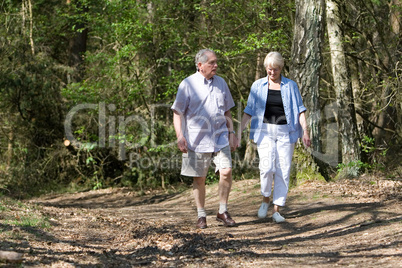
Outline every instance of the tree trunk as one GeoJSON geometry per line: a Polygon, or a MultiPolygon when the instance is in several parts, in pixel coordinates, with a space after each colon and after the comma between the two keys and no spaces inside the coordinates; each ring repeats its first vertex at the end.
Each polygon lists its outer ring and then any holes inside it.
{"type": "MultiPolygon", "coordinates": [[[[391,12],[390,21],[392,29],[392,32],[399,41],[400,35],[401,37],[402,16],[401,17],[402,4],[401,0],[392,0],[390,4],[391,4],[391,12]]],[[[395,124],[396,132],[400,134],[401,134],[402,126],[402,117],[400,116],[400,112],[402,108],[402,102],[397,100],[399,99],[400,101],[401,97],[401,93],[397,95],[396,103],[399,103],[399,105],[395,106],[395,111],[396,117],[395,124]]],[[[396,58],[400,57],[400,53],[395,53],[395,58],[396,58]]],[[[396,69],[394,73],[397,73],[396,69]]]]}
{"type": "MultiPolygon", "coordinates": [[[[69,77],[68,82],[80,82],[83,78],[83,56],[86,51],[87,45],[88,30],[85,24],[80,22],[81,23],[76,23],[73,27],[75,32],[69,42],[69,60],[68,65],[76,70],[73,75],[69,77]]],[[[87,7],[83,7],[81,12],[87,12],[87,7]]],[[[67,0],[67,4],[72,4],[70,3],[74,1],[67,0]]]]}
{"type": "Polygon", "coordinates": [[[299,86],[303,99],[303,101],[307,109],[307,116],[312,144],[314,161],[319,165],[321,174],[327,179],[329,179],[327,168],[326,158],[322,151],[321,124],[321,111],[319,85],[320,79],[320,71],[322,63],[321,49],[323,38],[323,22],[324,8],[325,4],[324,0],[296,0],[296,11],[294,33],[292,48],[291,65],[290,76],[299,86]]]}
{"type": "Polygon", "coordinates": [[[347,66],[348,66],[343,45],[344,37],[341,28],[341,18],[338,4],[332,0],[326,0],[326,9],[327,27],[331,57],[332,71],[335,93],[336,93],[338,114],[338,130],[339,132],[342,151],[342,163],[345,165],[342,176],[357,176],[359,172],[359,164],[361,159],[360,152],[354,104],[352,88],[347,66]]]}
{"type": "Polygon", "coordinates": [[[323,38],[322,20],[324,3],[323,0],[296,0],[296,12],[294,34],[292,49],[291,66],[290,76],[299,86],[303,99],[303,101],[308,110],[308,122],[310,127],[313,149],[321,153],[320,132],[320,101],[319,86],[321,62],[321,46],[323,38]]]}
{"type": "Polygon", "coordinates": [[[0,250],[0,260],[3,261],[11,263],[21,263],[23,260],[23,255],[24,254],[13,251],[4,251],[0,250]]]}
{"type": "MultiPolygon", "coordinates": [[[[248,130],[246,134],[247,138],[246,149],[245,151],[244,162],[247,167],[250,167],[256,156],[256,145],[251,142],[248,137],[249,136],[249,132],[248,130]]],[[[257,80],[261,78],[262,74],[261,66],[261,62],[264,60],[263,56],[259,53],[258,52],[257,58],[255,76],[255,80],[257,80]]],[[[241,122],[241,117],[239,117],[239,118],[241,122]]]]}
{"type": "MultiPolygon", "coordinates": [[[[378,88],[382,93],[378,103],[379,107],[381,107],[376,123],[381,128],[376,128],[373,132],[375,139],[377,148],[381,146],[387,146],[387,141],[391,140],[394,133],[393,131],[388,131],[385,129],[393,130],[397,119],[395,107],[392,106],[392,99],[394,95],[394,89],[392,85],[392,80],[395,75],[393,69],[395,65],[394,61],[397,60],[397,56],[393,54],[388,45],[395,42],[399,39],[397,33],[399,30],[397,22],[394,17],[399,15],[397,9],[384,5],[381,6],[373,5],[372,15],[378,22],[373,34],[373,44],[376,44],[376,49],[378,46],[378,51],[376,54],[376,66],[383,66],[382,70],[378,72],[378,88]],[[381,15],[385,13],[389,13],[389,20],[382,21],[381,15]]],[[[398,2],[397,0],[394,0],[389,4],[397,6],[398,2]]]]}
{"type": "Polygon", "coordinates": [[[401,14],[400,16],[401,5],[400,0],[391,0],[390,6],[391,6],[390,22],[393,34],[394,33],[397,37],[400,33],[401,23],[401,14]],[[392,6],[399,7],[397,8],[392,8],[392,6]]]}
{"type": "Polygon", "coordinates": [[[33,19],[32,8],[32,4],[31,0],[25,0],[23,1],[22,2],[22,9],[21,7],[22,13],[22,23],[23,21],[22,27],[24,34],[27,35],[28,40],[29,38],[29,43],[31,47],[31,52],[33,56],[35,53],[34,43],[33,38],[33,19]],[[28,26],[28,30],[25,29],[25,23],[27,19],[29,24],[28,26]]]}
{"type": "Polygon", "coordinates": [[[11,165],[13,154],[13,142],[14,138],[13,131],[12,127],[10,127],[10,131],[8,137],[9,135],[8,139],[7,156],[6,168],[5,170],[6,176],[8,176],[11,165]]]}

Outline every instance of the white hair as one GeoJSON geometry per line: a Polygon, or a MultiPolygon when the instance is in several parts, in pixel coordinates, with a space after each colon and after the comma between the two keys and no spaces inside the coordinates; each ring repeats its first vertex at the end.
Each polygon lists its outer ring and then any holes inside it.
{"type": "Polygon", "coordinates": [[[265,58],[264,62],[264,66],[265,68],[269,67],[273,67],[275,68],[279,67],[281,70],[284,66],[284,60],[282,56],[279,52],[269,52],[265,58]]]}
{"type": "Polygon", "coordinates": [[[207,62],[208,60],[208,56],[205,54],[210,53],[211,53],[215,55],[215,52],[213,50],[209,49],[200,49],[202,50],[198,51],[195,57],[195,63],[197,70],[198,68],[198,63],[202,63],[203,64],[207,62]]]}

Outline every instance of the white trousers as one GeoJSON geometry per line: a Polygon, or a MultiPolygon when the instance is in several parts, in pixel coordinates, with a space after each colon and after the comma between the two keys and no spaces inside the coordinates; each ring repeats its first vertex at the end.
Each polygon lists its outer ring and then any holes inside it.
{"type": "Polygon", "coordinates": [[[260,173],[261,193],[264,197],[271,197],[272,183],[274,183],[273,199],[272,197],[273,204],[280,206],[284,206],[285,204],[289,186],[291,163],[295,145],[295,143],[290,143],[288,126],[286,125],[263,124],[262,138],[257,143],[257,147],[260,161],[259,164],[260,173]]]}

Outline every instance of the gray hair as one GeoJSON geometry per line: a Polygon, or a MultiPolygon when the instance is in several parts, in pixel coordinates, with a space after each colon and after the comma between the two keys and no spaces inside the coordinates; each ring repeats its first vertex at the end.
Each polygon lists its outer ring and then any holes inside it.
{"type": "Polygon", "coordinates": [[[284,59],[280,53],[278,52],[269,52],[265,58],[264,63],[264,67],[266,68],[270,66],[275,68],[279,67],[281,70],[284,66],[284,59]]]}
{"type": "Polygon", "coordinates": [[[205,54],[210,53],[211,53],[215,55],[215,52],[213,50],[209,49],[202,49],[196,54],[195,59],[195,64],[198,71],[198,63],[202,63],[203,64],[207,62],[208,60],[208,56],[205,54]]]}

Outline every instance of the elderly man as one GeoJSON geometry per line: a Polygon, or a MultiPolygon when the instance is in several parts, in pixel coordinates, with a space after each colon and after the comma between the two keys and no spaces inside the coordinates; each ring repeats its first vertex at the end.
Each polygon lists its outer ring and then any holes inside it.
{"type": "Polygon", "coordinates": [[[198,214],[197,227],[203,229],[207,227],[205,205],[205,180],[211,161],[215,164],[215,172],[219,172],[219,210],[215,219],[230,227],[237,225],[227,211],[227,204],[232,182],[232,164],[231,153],[238,145],[238,141],[233,129],[232,118],[230,110],[235,105],[227,84],[224,79],[216,75],[217,67],[217,58],[214,52],[208,49],[203,49],[196,54],[195,61],[197,72],[185,79],[180,83],[174,104],[171,108],[174,112],[173,119],[174,127],[176,132],[178,149],[183,153],[181,175],[193,177],[193,191],[198,214]]]}

